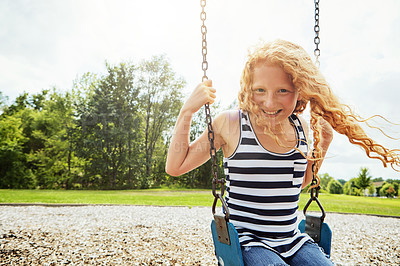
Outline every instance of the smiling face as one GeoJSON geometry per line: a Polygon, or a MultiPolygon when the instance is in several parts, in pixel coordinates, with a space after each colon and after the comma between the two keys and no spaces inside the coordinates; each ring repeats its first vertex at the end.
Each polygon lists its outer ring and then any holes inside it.
{"type": "Polygon", "coordinates": [[[260,113],[259,115],[268,121],[272,126],[287,121],[287,118],[294,112],[299,96],[298,91],[294,86],[288,74],[284,72],[282,68],[272,65],[259,63],[254,69],[252,91],[252,101],[259,107],[260,113]]]}

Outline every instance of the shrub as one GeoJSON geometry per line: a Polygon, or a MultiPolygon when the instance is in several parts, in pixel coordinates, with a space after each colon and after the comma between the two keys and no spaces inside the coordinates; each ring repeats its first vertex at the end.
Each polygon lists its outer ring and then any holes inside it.
{"type": "Polygon", "coordinates": [[[396,190],[394,188],[393,184],[387,183],[383,185],[380,191],[380,195],[383,196],[387,196],[385,197],[391,198],[395,196],[396,192],[396,190]]]}
{"type": "Polygon", "coordinates": [[[368,188],[368,194],[370,195],[374,195],[374,194],[376,190],[375,186],[373,185],[375,184],[371,184],[368,188]]]}
{"type": "Polygon", "coordinates": [[[343,194],[343,186],[336,180],[332,180],[328,183],[327,188],[328,192],[332,194],[343,194]]]}

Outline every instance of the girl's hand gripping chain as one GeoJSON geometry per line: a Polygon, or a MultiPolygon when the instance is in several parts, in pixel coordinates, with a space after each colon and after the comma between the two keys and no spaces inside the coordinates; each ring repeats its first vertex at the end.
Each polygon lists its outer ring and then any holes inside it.
{"type": "Polygon", "coordinates": [[[212,86],[212,80],[206,80],[198,85],[187,100],[184,105],[182,109],[182,110],[186,111],[190,111],[191,115],[197,112],[201,107],[207,103],[211,104],[215,102],[216,94],[215,96],[216,91],[212,86]]]}

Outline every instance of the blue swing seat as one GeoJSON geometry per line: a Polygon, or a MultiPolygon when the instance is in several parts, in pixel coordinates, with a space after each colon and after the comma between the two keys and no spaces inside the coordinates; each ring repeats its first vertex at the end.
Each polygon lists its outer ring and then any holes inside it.
{"type": "Polygon", "coordinates": [[[217,233],[215,220],[213,220],[211,224],[211,228],[214,245],[215,249],[215,253],[218,261],[218,264],[222,266],[244,266],[243,261],[241,248],[239,240],[237,231],[231,222],[227,222],[227,227],[230,240],[230,245],[223,243],[218,240],[218,235],[217,233]]]}
{"type": "MultiPolygon", "coordinates": [[[[330,258],[331,252],[331,246],[332,232],[330,228],[327,223],[323,222],[321,225],[321,228],[320,237],[319,241],[315,241],[323,250],[328,257],[330,258]]],[[[306,221],[304,218],[299,224],[298,226],[299,230],[303,233],[305,233],[306,221]]]]}
{"type": "MultiPolygon", "coordinates": [[[[223,243],[218,240],[218,235],[217,233],[215,220],[213,220],[211,224],[212,237],[214,242],[215,252],[219,265],[239,266],[243,266],[243,260],[242,253],[237,231],[231,222],[227,223],[228,232],[230,240],[230,245],[223,243]]],[[[331,251],[331,244],[332,232],[330,228],[327,223],[322,223],[321,230],[320,241],[316,242],[324,251],[327,256],[330,257],[331,251]]],[[[299,230],[303,233],[305,232],[305,227],[306,221],[304,218],[298,225],[299,230]]]]}

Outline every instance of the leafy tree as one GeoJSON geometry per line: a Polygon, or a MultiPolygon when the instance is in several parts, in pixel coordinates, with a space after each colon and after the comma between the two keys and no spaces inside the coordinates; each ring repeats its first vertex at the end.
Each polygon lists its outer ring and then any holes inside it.
{"type": "Polygon", "coordinates": [[[107,64],[107,75],[99,79],[89,75],[84,75],[82,83],[75,83],[80,86],[86,83],[86,98],[80,99],[81,102],[87,102],[86,109],[79,109],[78,129],[80,130],[79,143],[79,155],[86,158],[90,158],[90,162],[87,162],[85,166],[85,186],[92,186],[111,189],[122,188],[133,188],[141,175],[143,163],[140,161],[142,148],[141,147],[142,139],[140,138],[141,132],[141,117],[138,112],[138,102],[139,88],[134,86],[134,76],[135,68],[132,64],[126,63],[122,63],[118,66],[114,66],[107,64]]]}
{"type": "Polygon", "coordinates": [[[321,189],[325,190],[329,190],[327,188],[329,183],[333,180],[335,179],[328,174],[329,173],[325,173],[321,175],[319,175],[320,181],[320,185],[321,189]]]}
{"type": "Polygon", "coordinates": [[[342,194],[343,192],[343,187],[339,181],[333,179],[329,182],[327,187],[327,191],[332,194],[342,194]]]}
{"type": "MultiPolygon", "coordinates": [[[[7,106],[6,105],[6,101],[7,103],[8,98],[7,96],[3,96],[3,94],[0,90],[0,111],[2,111],[3,107],[7,106]]],[[[1,116],[1,112],[0,114],[1,116]]]]}
{"type": "Polygon", "coordinates": [[[32,95],[32,96],[29,102],[30,102],[30,106],[32,106],[34,110],[42,110],[46,101],[47,101],[47,96],[49,92],[50,91],[45,89],[44,91],[43,89],[41,93],[32,95]]]}
{"type": "Polygon", "coordinates": [[[370,186],[371,182],[371,175],[370,177],[368,168],[361,168],[357,178],[355,182],[357,187],[363,191],[370,186]]]}
{"type": "Polygon", "coordinates": [[[385,183],[384,181],[382,184],[375,187],[376,194],[379,196],[381,195],[381,190],[383,186],[385,183]]]}
{"type": "Polygon", "coordinates": [[[391,198],[395,196],[396,192],[396,190],[394,188],[393,184],[387,183],[385,183],[380,190],[380,194],[381,196],[385,196],[389,198],[391,198]]]}
{"type": "Polygon", "coordinates": [[[74,177],[70,182],[73,187],[82,188],[93,188],[97,186],[97,182],[95,185],[96,174],[92,175],[88,169],[90,169],[92,158],[91,151],[92,153],[92,137],[90,129],[97,123],[96,117],[93,113],[94,106],[93,105],[94,101],[93,98],[95,89],[100,85],[100,78],[94,73],[87,72],[73,81],[73,86],[71,95],[74,112],[74,121],[72,125],[68,127],[68,136],[71,140],[72,144],[72,149],[76,154],[79,159],[80,171],[76,172],[74,177]]]}
{"type": "MultiPolygon", "coordinates": [[[[182,105],[182,99],[181,90],[185,84],[183,79],[176,77],[175,73],[173,72],[169,63],[164,56],[153,56],[150,60],[146,60],[141,63],[138,69],[137,85],[140,91],[140,108],[144,123],[144,150],[146,174],[145,178],[154,178],[152,171],[157,163],[155,159],[155,154],[165,154],[165,146],[160,150],[157,148],[163,146],[158,144],[163,141],[163,132],[174,126],[174,121],[182,105]]],[[[150,185],[150,179],[148,184],[144,181],[141,187],[146,187],[150,185]]],[[[162,180],[156,180],[159,182],[162,180]]]]}
{"type": "Polygon", "coordinates": [[[23,150],[24,145],[28,139],[23,135],[22,123],[20,113],[17,113],[12,116],[5,116],[0,119],[0,188],[31,188],[35,187],[35,179],[31,172],[27,167],[27,157],[23,150]]]}
{"type": "Polygon", "coordinates": [[[36,99],[36,104],[32,111],[33,116],[30,122],[30,141],[35,140],[36,144],[31,146],[28,158],[28,162],[31,164],[39,186],[43,188],[68,188],[71,180],[75,165],[74,162],[78,161],[72,150],[72,141],[69,133],[69,129],[73,123],[73,111],[71,97],[69,93],[63,94],[57,92],[53,88],[53,92],[46,97],[48,92],[43,93],[38,95],[44,97],[38,97],[34,95],[31,99],[36,99]]]}
{"type": "Polygon", "coordinates": [[[368,188],[368,194],[370,195],[374,195],[374,194],[376,191],[376,189],[373,183],[371,183],[371,184],[368,188]]]}
{"type": "Polygon", "coordinates": [[[382,182],[385,180],[381,177],[377,177],[379,178],[374,178],[370,181],[375,182],[382,182]]]}
{"type": "MultiPolygon", "coordinates": [[[[186,83],[175,75],[164,56],[158,56],[142,62],[138,68],[128,62],[113,66],[106,63],[107,73],[103,76],[87,73],[75,81],[72,92],[60,93],[55,89],[43,91],[37,94],[31,95],[24,93],[17,97],[13,104],[5,107],[5,97],[0,93],[0,157],[0,188],[104,188],[108,189],[141,188],[167,183],[179,182],[170,178],[164,171],[167,148],[171,130],[182,104],[181,90],[186,83]]],[[[178,181],[190,186],[210,186],[210,162],[195,172],[178,181]]],[[[222,153],[218,151],[219,161],[222,168],[222,153]]]]}
{"type": "Polygon", "coordinates": [[[395,190],[396,191],[395,196],[398,196],[399,195],[399,191],[400,181],[399,179],[387,179],[386,182],[391,183],[393,186],[395,190]]]}
{"type": "Polygon", "coordinates": [[[348,181],[348,183],[347,181],[343,187],[343,193],[347,195],[350,195],[359,196],[363,195],[363,191],[358,187],[357,188],[356,181],[357,183],[357,178],[353,178],[348,181]]]}
{"type": "Polygon", "coordinates": [[[337,181],[343,186],[346,182],[346,180],[342,179],[338,179],[337,181]]]}
{"type": "Polygon", "coordinates": [[[3,116],[11,116],[18,113],[20,111],[30,106],[28,98],[29,94],[25,92],[17,97],[13,104],[10,105],[5,107],[4,108],[2,115],[3,116]]]}

